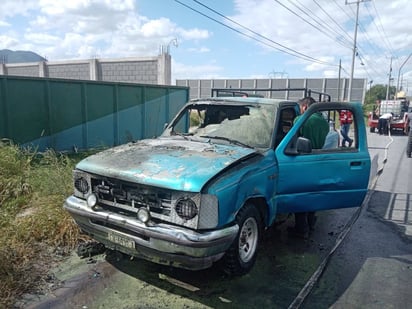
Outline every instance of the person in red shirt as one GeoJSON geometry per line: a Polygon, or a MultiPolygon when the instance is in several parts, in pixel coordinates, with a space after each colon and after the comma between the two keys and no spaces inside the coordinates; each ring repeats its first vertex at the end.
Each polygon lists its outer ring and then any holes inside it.
{"type": "Polygon", "coordinates": [[[341,127],[340,132],[343,138],[342,141],[342,147],[346,147],[346,141],[347,143],[348,141],[348,145],[347,147],[351,147],[353,143],[353,138],[352,140],[349,136],[350,125],[352,124],[353,118],[352,114],[350,111],[346,110],[342,110],[341,112],[340,110],[340,123],[341,127]]]}

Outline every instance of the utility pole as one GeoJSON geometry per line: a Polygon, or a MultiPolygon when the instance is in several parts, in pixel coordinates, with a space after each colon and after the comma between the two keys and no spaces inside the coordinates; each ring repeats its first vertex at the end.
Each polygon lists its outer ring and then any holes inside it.
{"type": "Polygon", "coordinates": [[[357,36],[358,21],[359,9],[359,3],[368,1],[372,1],[370,0],[356,0],[356,2],[350,2],[347,0],[345,0],[345,5],[357,3],[356,4],[357,6],[356,11],[356,15],[355,28],[354,37],[353,52],[352,57],[351,74],[349,82],[348,97],[348,101],[352,100],[351,99],[352,87],[354,71],[355,58],[356,54],[357,46],[356,48],[357,36]]]}
{"type": "MultiPolygon", "coordinates": [[[[406,60],[403,62],[399,69],[398,73],[397,84],[396,91],[399,92],[401,90],[399,86],[400,73],[402,68],[406,63],[412,55],[412,53],[410,53],[406,60]]],[[[396,95],[397,97],[397,92],[396,95]]]]}
{"type": "Polygon", "coordinates": [[[337,92],[338,95],[337,96],[337,101],[340,101],[340,92],[341,76],[341,58],[339,61],[338,81],[337,92]]]}
{"type": "Polygon", "coordinates": [[[392,62],[393,58],[391,55],[390,62],[390,66],[389,73],[387,89],[386,94],[386,100],[390,99],[389,98],[389,91],[391,78],[392,66],[392,62]]]}

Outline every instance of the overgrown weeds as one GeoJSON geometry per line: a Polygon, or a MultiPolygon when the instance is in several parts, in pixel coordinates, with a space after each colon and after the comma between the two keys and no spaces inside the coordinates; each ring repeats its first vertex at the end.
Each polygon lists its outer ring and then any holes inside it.
{"type": "Polygon", "coordinates": [[[63,256],[74,248],[81,237],[78,228],[62,207],[63,201],[72,191],[72,170],[76,162],[67,156],[50,151],[40,154],[34,151],[21,149],[14,145],[0,142],[0,307],[11,307],[19,297],[26,293],[37,292],[42,282],[47,279],[47,275],[50,265],[57,256],[63,256]]]}

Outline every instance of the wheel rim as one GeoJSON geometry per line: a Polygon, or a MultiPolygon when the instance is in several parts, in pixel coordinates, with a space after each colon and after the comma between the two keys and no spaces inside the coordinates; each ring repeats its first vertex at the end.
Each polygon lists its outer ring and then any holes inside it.
{"type": "Polygon", "coordinates": [[[258,227],[255,218],[251,217],[246,220],[242,226],[239,236],[239,256],[242,262],[246,263],[250,261],[253,257],[255,253],[257,247],[258,237],[258,227]]]}

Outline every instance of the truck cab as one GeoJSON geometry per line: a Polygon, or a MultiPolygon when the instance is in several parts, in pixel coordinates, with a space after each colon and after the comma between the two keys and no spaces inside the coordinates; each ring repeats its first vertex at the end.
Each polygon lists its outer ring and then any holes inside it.
{"type": "Polygon", "coordinates": [[[220,261],[225,272],[231,275],[241,275],[247,273],[255,263],[260,236],[283,214],[360,206],[367,192],[370,164],[365,127],[361,105],[356,103],[326,102],[312,104],[300,118],[298,101],[257,97],[222,96],[191,100],[178,113],[159,137],[130,143],[100,152],[79,162],[73,172],[74,194],[66,199],[64,207],[73,217],[83,231],[110,249],[158,263],[191,270],[205,269],[220,261]],[[330,149],[313,149],[310,140],[301,136],[301,128],[313,113],[318,113],[328,121],[335,124],[341,110],[350,110],[353,115],[352,136],[354,141],[351,147],[337,147],[330,149]]]}

